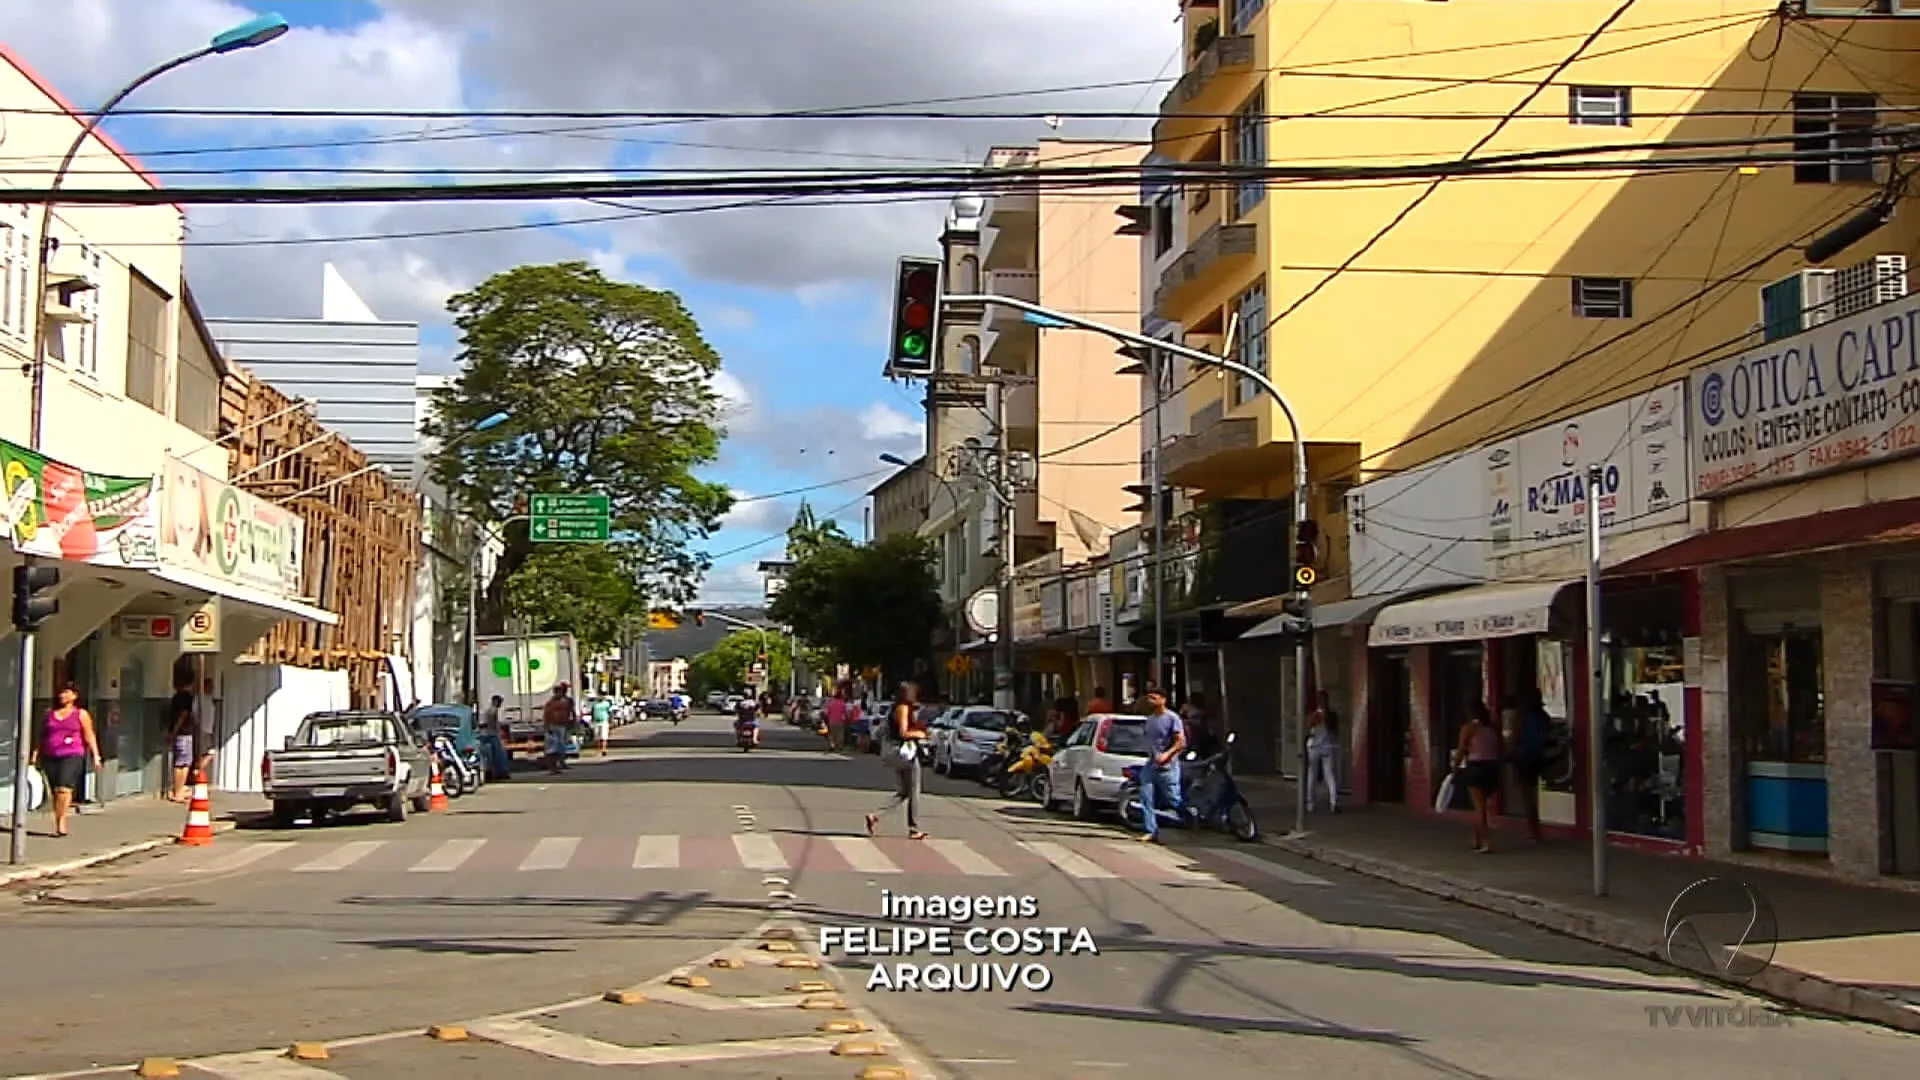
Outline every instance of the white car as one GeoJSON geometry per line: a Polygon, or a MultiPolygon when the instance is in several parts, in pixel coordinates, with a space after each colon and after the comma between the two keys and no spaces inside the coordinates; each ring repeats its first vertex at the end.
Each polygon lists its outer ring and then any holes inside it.
{"type": "Polygon", "coordinates": [[[1009,724],[1017,720],[1017,714],[985,706],[972,706],[957,711],[957,715],[942,718],[950,721],[934,747],[934,767],[936,772],[947,775],[978,772],[1001,741],[1009,724]]]}
{"type": "Polygon", "coordinates": [[[1089,820],[1102,811],[1115,809],[1124,780],[1124,768],[1145,763],[1150,754],[1145,718],[1136,715],[1098,714],[1086,718],[1056,753],[1049,768],[1045,804],[1050,810],[1062,802],[1068,802],[1076,819],[1089,820]]]}

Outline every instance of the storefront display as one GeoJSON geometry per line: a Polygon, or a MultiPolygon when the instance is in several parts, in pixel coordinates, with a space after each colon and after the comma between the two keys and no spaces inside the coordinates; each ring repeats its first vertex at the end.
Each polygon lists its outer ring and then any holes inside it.
{"type": "Polygon", "coordinates": [[[1605,740],[1608,778],[1607,821],[1609,831],[1681,841],[1686,839],[1684,668],[1678,640],[1641,643],[1611,639],[1606,643],[1607,729],[1605,740]]]}
{"type": "Polygon", "coordinates": [[[1823,645],[1817,577],[1735,577],[1729,593],[1739,617],[1734,640],[1732,722],[1734,748],[1742,762],[1746,782],[1744,811],[1746,843],[1753,848],[1794,852],[1826,852],[1828,839],[1827,748],[1823,645]]]}

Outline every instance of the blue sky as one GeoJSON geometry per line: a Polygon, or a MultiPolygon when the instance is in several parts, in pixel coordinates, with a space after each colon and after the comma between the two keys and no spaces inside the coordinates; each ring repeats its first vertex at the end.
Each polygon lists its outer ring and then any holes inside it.
{"type": "MultiPolygon", "coordinates": [[[[448,371],[455,344],[443,318],[445,295],[517,264],[586,258],[610,274],[679,293],[723,357],[730,437],[710,475],[747,497],[706,549],[723,554],[703,593],[716,600],[752,598],[757,561],[776,556],[800,496],[754,498],[796,490],[858,532],[864,492],[889,472],[879,454],[917,455],[919,390],[891,385],[878,375],[886,335],[884,295],[897,254],[934,251],[943,203],[735,210],[562,225],[554,222],[621,215],[622,208],[578,203],[193,209],[189,276],[209,315],[317,317],[322,264],[332,263],[380,317],[421,323],[425,371],[448,371]]],[[[296,30],[259,50],[202,60],[150,84],[129,106],[324,109],[765,110],[877,104],[986,93],[1018,94],[1019,109],[1151,109],[1174,72],[1169,0],[1063,0],[1039,12],[1020,0],[917,6],[858,0],[823,6],[740,0],[723,28],[695,11],[599,0],[533,6],[508,0],[294,0],[278,5],[296,30]],[[1028,29],[995,50],[938,50],[901,57],[886,35],[949,40],[985,19],[1020,19],[1028,29]],[[1034,90],[1121,81],[1139,84],[1036,98],[1034,90]]],[[[372,183],[375,176],[287,171],[375,167],[444,184],[488,178],[443,170],[536,169],[574,176],[622,169],[875,167],[976,161],[989,145],[1028,142],[1049,132],[1036,120],[657,123],[605,120],[121,117],[108,130],[171,185],[372,183]]],[[[159,59],[190,49],[256,10],[227,0],[70,0],[58,21],[13,4],[0,11],[0,41],[83,106],[159,59]]],[[[1112,126],[1067,134],[1113,137],[1112,126]]]]}

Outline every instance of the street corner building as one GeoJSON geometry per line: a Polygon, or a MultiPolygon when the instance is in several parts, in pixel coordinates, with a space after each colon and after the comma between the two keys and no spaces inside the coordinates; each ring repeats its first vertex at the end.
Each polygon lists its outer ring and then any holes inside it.
{"type": "MultiPolygon", "coordinates": [[[[218,723],[200,748],[215,751],[215,786],[230,790],[257,789],[260,751],[284,738],[310,710],[405,701],[420,516],[415,494],[314,418],[312,404],[286,395],[229,361],[189,290],[183,267],[184,212],[175,206],[53,208],[15,206],[0,197],[0,515],[6,530],[0,570],[29,561],[59,570],[59,583],[44,594],[59,605],[33,636],[33,669],[20,670],[20,633],[10,624],[0,647],[0,756],[13,760],[22,677],[29,680],[30,722],[45,714],[58,687],[72,683],[99,726],[103,766],[88,773],[82,797],[96,803],[164,791],[173,748],[169,701],[181,689],[211,697],[218,723]]],[[[0,46],[0,102],[13,152],[50,169],[82,129],[70,103],[0,46]]],[[[104,185],[155,187],[157,182],[104,135],[93,135],[81,151],[104,185]]],[[[10,805],[11,770],[0,778],[0,804],[10,805]]]]}

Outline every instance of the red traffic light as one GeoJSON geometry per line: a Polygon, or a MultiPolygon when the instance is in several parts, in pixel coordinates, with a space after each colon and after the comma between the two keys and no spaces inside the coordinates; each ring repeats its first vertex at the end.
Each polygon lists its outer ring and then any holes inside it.
{"type": "Polygon", "coordinates": [[[908,298],[929,305],[936,299],[938,275],[934,269],[924,267],[911,270],[905,278],[903,289],[908,298]]]}
{"type": "Polygon", "coordinates": [[[915,300],[908,303],[902,310],[901,321],[903,329],[925,331],[930,329],[933,321],[933,309],[928,303],[915,300]]]}

